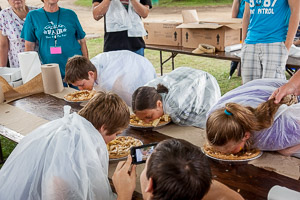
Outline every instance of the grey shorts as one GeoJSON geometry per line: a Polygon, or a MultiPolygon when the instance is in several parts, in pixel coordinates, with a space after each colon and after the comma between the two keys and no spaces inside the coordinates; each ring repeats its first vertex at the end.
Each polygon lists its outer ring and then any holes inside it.
{"type": "Polygon", "coordinates": [[[243,83],[245,83],[255,79],[266,78],[271,78],[286,79],[285,72],[285,68],[286,62],[288,58],[288,50],[283,42],[277,42],[275,43],[268,43],[248,44],[244,44],[242,48],[241,55],[241,72],[243,83]]]}

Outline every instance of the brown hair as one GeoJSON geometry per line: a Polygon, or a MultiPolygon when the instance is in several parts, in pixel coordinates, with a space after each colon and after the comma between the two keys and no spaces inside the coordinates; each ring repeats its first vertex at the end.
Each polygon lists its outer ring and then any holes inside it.
{"type": "Polygon", "coordinates": [[[209,164],[206,157],[202,152],[200,148],[184,140],[178,139],[168,139],[159,143],[150,157],[147,163],[147,170],[146,175],[148,179],[151,177],[153,181],[153,195],[152,200],[180,200],[184,199],[195,200],[200,200],[208,191],[210,187],[212,177],[209,164]]]}
{"type": "Polygon", "coordinates": [[[69,58],[66,64],[65,76],[64,81],[71,84],[79,80],[83,80],[84,79],[88,80],[89,78],[88,72],[90,71],[97,72],[95,66],[90,62],[91,61],[83,56],[76,55],[70,58],[69,58]]]}
{"type": "Polygon", "coordinates": [[[130,117],[130,113],[128,107],[124,101],[117,95],[113,93],[108,92],[104,92],[100,91],[96,95],[77,113],[92,123],[94,127],[98,130],[104,125],[105,129],[109,132],[107,135],[111,135],[127,127],[129,123],[130,117]]]}
{"type": "Polygon", "coordinates": [[[132,96],[132,108],[134,112],[137,111],[141,111],[147,109],[153,109],[157,107],[156,103],[157,103],[158,100],[162,101],[162,98],[160,94],[158,93],[168,93],[168,89],[163,85],[162,84],[158,84],[156,90],[154,87],[144,86],[140,87],[136,90],[135,91],[132,96]]]}
{"type": "Polygon", "coordinates": [[[256,109],[248,106],[243,106],[236,103],[227,103],[224,108],[221,108],[212,112],[208,118],[206,125],[206,129],[207,137],[208,141],[213,145],[222,146],[232,140],[238,142],[245,136],[245,132],[250,132],[259,131],[263,129],[268,128],[272,125],[274,120],[274,116],[280,106],[280,105],[288,103],[290,101],[290,97],[285,97],[280,103],[276,104],[274,102],[274,98],[260,104],[256,109]],[[231,115],[225,114],[225,111],[231,113],[231,115]]]}

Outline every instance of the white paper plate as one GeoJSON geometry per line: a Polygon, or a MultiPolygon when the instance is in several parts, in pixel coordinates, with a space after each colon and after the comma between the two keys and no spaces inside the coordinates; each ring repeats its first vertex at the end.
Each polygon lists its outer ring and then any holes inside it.
{"type": "Polygon", "coordinates": [[[247,162],[253,160],[254,160],[260,157],[263,153],[262,151],[256,156],[251,158],[238,160],[234,160],[222,159],[214,157],[210,155],[206,154],[206,153],[202,148],[202,151],[206,156],[210,158],[218,161],[231,162],[247,162]]]}

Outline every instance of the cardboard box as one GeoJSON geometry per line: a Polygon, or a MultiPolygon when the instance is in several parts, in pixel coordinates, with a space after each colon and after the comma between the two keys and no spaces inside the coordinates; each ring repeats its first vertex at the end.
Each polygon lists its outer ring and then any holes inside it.
{"type": "Polygon", "coordinates": [[[225,47],[228,46],[240,43],[240,33],[242,25],[240,20],[224,20],[219,22],[215,21],[209,22],[202,22],[190,24],[182,24],[176,28],[182,28],[182,46],[188,48],[197,48],[199,44],[209,44],[215,46],[218,51],[225,51],[225,47]]]}
{"type": "Polygon", "coordinates": [[[160,45],[175,46],[182,46],[181,33],[182,29],[177,29],[176,27],[181,24],[181,22],[171,21],[158,21],[156,22],[144,22],[144,26],[146,31],[147,31],[148,35],[144,37],[144,40],[146,44],[160,45]]]}
{"type": "Polygon", "coordinates": [[[21,73],[21,72],[20,68],[12,68],[4,67],[0,67],[0,76],[1,76],[8,82],[12,82],[18,80],[22,78],[21,73]]]}

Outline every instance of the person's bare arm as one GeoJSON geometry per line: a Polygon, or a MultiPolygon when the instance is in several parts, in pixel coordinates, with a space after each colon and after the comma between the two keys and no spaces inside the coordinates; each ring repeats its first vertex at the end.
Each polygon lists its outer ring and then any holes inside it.
{"type": "Polygon", "coordinates": [[[149,12],[149,5],[144,5],[139,2],[140,1],[134,0],[130,0],[134,9],[138,15],[142,17],[142,18],[146,18],[148,16],[149,12]]]}
{"type": "Polygon", "coordinates": [[[0,67],[4,67],[7,66],[8,57],[8,53],[9,43],[7,36],[3,36],[2,33],[2,31],[0,31],[0,67]]]}
{"type": "Polygon", "coordinates": [[[281,150],[278,151],[279,153],[286,156],[290,156],[298,152],[300,152],[300,144],[294,146],[281,150]]]}
{"type": "Polygon", "coordinates": [[[243,44],[246,38],[249,24],[250,16],[250,10],[249,3],[245,2],[245,8],[243,16],[242,25],[242,40],[243,44]]]}
{"type": "Polygon", "coordinates": [[[132,195],[135,189],[136,185],[136,165],[131,165],[132,161],[132,157],[129,155],[126,161],[123,161],[119,162],[114,173],[112,177],[113,184],[118,195],[118,196],[117,200],[130,200],[132,199],[132,195]]]}
{"type": "Polygon", "coordinates": [[[25,41],[25,51],[34,51],[35,47],[35,42],[25,41]]]}
{"type": "Polygon", "coordinates": [[[300,2],[299,0],[288,0],[289,6],[291,11],[291,15],[290,16],[288,30],[286,39],[285,43],[286,49],[287,47],[288,51],[293,43],[294,37],[298,27],[299,21],[299,14],[300,8],[299,10],[300,2]]]}
{"type": "Polygon", "coordinates": [[[93,15],[94,19],[98,21],[99,20],[105,15],[108,10],[109,6],[111,1],[109,0],[104,0],[100,3],[98,2],[94,2],[93,5],[93,15]]]}
{"type": "Polygon", "coordinates": [[[89,59],[88,55],[88,51],[85,38],[84,38],[80,40],[78,40],[78,41],[81,47],[82,54],[85,58],[89,59]]]}
{"type": "Polygon", "coordinates": [[[239,0],[233,0],[232,9],[232,18],[237,18],[237,16],[239,12],[240,3],[239,0]]]}
{"type": "Polygon", "coordinates": [[[210,188],[208,192],[203,198],[203,200],[244,200],[244,198],[238,193],[231,189],[225,185],[215,180],[213,180],[210,188]]]}
{"type": "Polygon", "coordinates": [[[270,99],[275,98],[274,102],[277,103],[279,103],[283,97],[289,94],[300,95],[300,90],[297,88],[300,88],[300,70],[296,72],[286,84],[275,90],[269,98],[270,99]]]}

